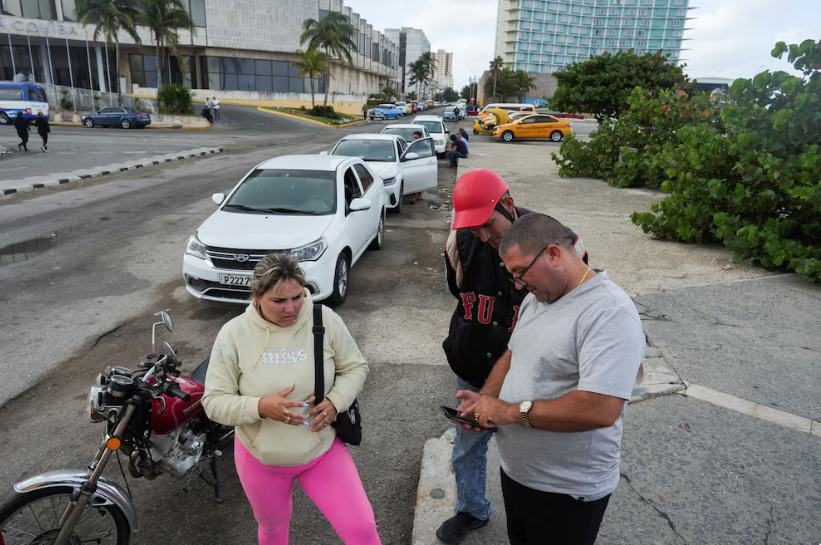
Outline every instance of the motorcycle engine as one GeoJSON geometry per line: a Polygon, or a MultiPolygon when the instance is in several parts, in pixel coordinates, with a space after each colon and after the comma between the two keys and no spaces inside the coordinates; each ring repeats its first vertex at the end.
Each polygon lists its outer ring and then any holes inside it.
{"type": "Polygon", "coordinates": [[[148,442],[149,446],[149,451],[153,465],[154,472],[167,474],[176,478],[181,478],[189,473],[202,456],[206,441],[206,433],[197,433],[186,425],[185,425],[166,435],[152,435],[148,442]]]}

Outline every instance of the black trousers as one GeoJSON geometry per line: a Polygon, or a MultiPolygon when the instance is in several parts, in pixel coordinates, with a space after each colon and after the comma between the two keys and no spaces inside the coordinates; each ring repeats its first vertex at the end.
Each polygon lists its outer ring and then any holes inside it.
{"type": "Polygon", "coordinates": [[[601,523],[611,495],[598,500],[590,502],[579,501],[567,495],[545,492],[529,488],[513,480],[501,469],[501,484],[507,518],[508,535],[511,545],[594,545],[601,523]]]}
{"type": "Polygon", "coordinates": [[[43,141],[43,145],[46,146],[48,142],[48,133],[39,133],[39,135],[42,139],[43,141]]]}

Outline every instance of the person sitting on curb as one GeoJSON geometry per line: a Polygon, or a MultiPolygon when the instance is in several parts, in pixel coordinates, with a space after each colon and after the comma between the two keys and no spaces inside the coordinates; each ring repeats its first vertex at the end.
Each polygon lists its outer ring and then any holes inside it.
{"type": "Polygon", "coordinates": [[[458,134],[449,136],[453,146],[448,150],[447,155],[450,162],[449,168],[458,168],[458,159],[467,157],[468,148],[465,143],[458,134]]]}
{"type": "MultiPolygon", "coordinates": [[[[511,334],[516,326],[520,306],[528,291],[512,282],[513,278],[502,264],[498,249],[507,230],[532,211],[516,206],[507,183],[500,175],[490,169],[475,169],[464,174],[457,182],[453,192],[453,228],[447,240],[445,253],[447,284],[457,303],[443,347],[449,364],[455,375],[456,390],[477,392],[482,389],[497,360],[505,354],[511,334]]],[[[445,543],[460,543],[470,531],[486,526],[491,513],[491,506],[486,494],[487,449],[491,434],[477,433],[457,426],[452,458],[456,481],[456,515],[443,523],[436,532],[436,536],[445,543]]],[[[568,229],[576,252],[586,264],[588,257],[581,239],[568,229]]]]}

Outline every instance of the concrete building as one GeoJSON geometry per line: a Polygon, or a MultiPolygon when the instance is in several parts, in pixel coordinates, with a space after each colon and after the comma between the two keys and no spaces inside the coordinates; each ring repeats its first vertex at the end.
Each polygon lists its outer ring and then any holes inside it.
{"type": "MultiPolygon", "coordinates": [[[[296,104],[310,104],[310,85],[290,63],[298,59],[295,50],[307,48],[299,40],[304,20],[311,18],[320,20],[332,11],[347,14],[356,30],[357,49],[350,64],[334,59],[329,91],[334,102],[362,102],[368,94],[378,92],[391,81],[398,81],[398,47],[341,0],[231,0],[182,0],[195,25],[194,32],[178,31],[183,60],[182,67],[176,58],[160,60],[163,80],[187,84],[199,95],[232,98],[280,100],[296,104]]],[[[77,23],[76,0],[2,0],[4,9],[0,19],[0,78],[10,81],[17,72],[33,72],[35,81],[102,91],[116,90],[119,75],[123,92],[154,96],[157,83],[157,58],[153,37],[148,27],[136,27],[141,43],[137,43],[124,33],[120,33],[121,57],[117,63],[112,46],[106,49],[103,36],[96,45],[92,40],[94,26],[77,23]]],[[[314,81],[317,93],[324,92],[322,82],[314,81]]],[[[347,108],[358,114],[358,107],[347,108]]]]}
{"type": "Polygon", "coordinates": [[[553,73],[574,62],[586,60],[591,56],[633,48],[637,53],[662,51],[678,64],[680,58],[689,11],[687,0],[499,0],[498,8],[495,55],[503,57],[506,66],[534,73],[553,73]]]}
{"type": "Polygon", "coordinates": [[[449,87],[453,88],[453,53],[440,49],[432,54],[435,64],[435,68],[433,76],[434,86],[439,92],[449,87]]]}
{"type": "Polygon", "coordinates": [[[399,67],[399,90],[402,94],[413,92],[419,97],[420,92],[424,93],[431,87],[428,85],[414,84],[410,83],[411,78],[410,65],[418,59],[423,53],[431,51],[431,45],[423,30],[403,26],[401,29],[385,29],[385,35],[389,40],[398,45],[399,67]]]}

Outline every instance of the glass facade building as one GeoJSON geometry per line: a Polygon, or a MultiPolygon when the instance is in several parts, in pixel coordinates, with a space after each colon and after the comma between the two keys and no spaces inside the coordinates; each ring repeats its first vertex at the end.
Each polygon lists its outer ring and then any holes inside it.
{"type": "Polygon", "coordinates": [[[687,0],[499,0],[496,41],[496,55],[503,57],[506,66],[534,73],[553,73],[574,62],[583,61],[592,56],[631,49],[640,54],[662,50],[675,63],[679,63],[690,8],[687,0]]]}

